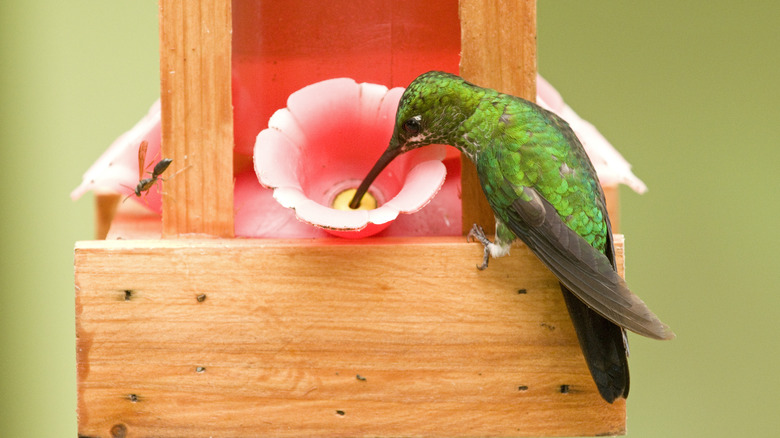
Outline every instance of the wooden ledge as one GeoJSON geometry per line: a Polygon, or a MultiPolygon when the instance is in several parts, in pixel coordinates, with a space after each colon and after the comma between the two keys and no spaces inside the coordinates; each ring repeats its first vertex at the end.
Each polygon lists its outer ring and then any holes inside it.
{"type": "Polygon", "coordinates": [[[126,429],[127,436],[192,437],[225,436],[567,436],[622,434],[625,429],[625,402],[608,405],[599,397],[580,352],[556,280],[523,245],[513,248],[511,256],[494,260],[485,272],[474,268],[481,257],[481,247],[458,236],[449,238],[345,240],[341,239],[291,240],[241,239],[79,241],[75,253],[80,435],[109,437],[112,428],[126,429]]]}

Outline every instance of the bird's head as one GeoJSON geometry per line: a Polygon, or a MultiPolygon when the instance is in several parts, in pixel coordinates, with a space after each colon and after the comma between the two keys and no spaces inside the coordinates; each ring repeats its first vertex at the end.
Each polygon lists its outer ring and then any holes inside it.
{"type": "Polygon", "coordinates": [[[413,149],[432,144],[453,144],[452,138],[457,134],[457,126],[472,112],[470,103],[475,100],[473,94],[466,91],[473,86],[458,76],[444,72],[432,71],[418,76],[407,88],[401,97],[396,115],[394,130],[388,147],[365,178],[350,203],[350,207],[355,208],[374,180],[391,161],[398,156],[413,149]]]}

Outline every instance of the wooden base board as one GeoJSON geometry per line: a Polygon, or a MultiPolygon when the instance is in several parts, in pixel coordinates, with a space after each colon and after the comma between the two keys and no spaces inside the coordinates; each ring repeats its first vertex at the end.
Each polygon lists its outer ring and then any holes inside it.
{"type": "Polygon", "coordinates": [[[345,436],[554,436],[613,435],[625,432],[625,401],[609,405],[600,398],[584,363],[555,278],[523,245],[513,248],[511,256],[494,260],[484,272],[474,268],[481,258],[481,246],[453,238],[339,240],[263,240],[253,239],[88,241],[77,243],[75,253],[78,366],[79,432],[82,436],[172,437],[345,436]]]}

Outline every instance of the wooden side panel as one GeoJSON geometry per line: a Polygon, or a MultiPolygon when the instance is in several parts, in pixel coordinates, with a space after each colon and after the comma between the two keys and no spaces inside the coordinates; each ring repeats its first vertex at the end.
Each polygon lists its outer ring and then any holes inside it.
{"type": "Polygon", "coordinates": [[[167,237],[201,235],[233,237],[233,122],[231,88],[231,0],[160,0],[160,42],[162,133],[162,148],[164,157],[174,159],[166,181],[163,199],[163,235],[167,237]]]}
{"type": "Polygon", "coordinates": [[[613,233],[621,233],[621,227],[619,201],[619,187],[615,186],[603,187],[606,203],[608,216],[609,216],[613,233]]]}
{"type": "Polygon", "coordinates": [[[536,77],[537,73],[536,50],[536,0],[460,0],[461,38],[461,46],[462,50],[460,72],[464,78],[479,85],[494,88],[503,92],[534,101],[536,97],[536,77]]]}
{"type": "MultiPolygon", "coordinates": [[[[477,85],[493,88],[505,93],[535,101],[537,65],[536,56],[536,0],[460,0],[461,40],[461,56],[460,75],[477,85]]],[[[463,233],[467,234],[474,223],[481,225],[489,235],[493,233],[495,224],[493,214],[482,192],[475,166],[464,155],[461,168],[463,233]]]]}
{"type": "Polygon", "coordinates": [[[419,436],[574,436],[624,433],[625,401],[607,404],[599,396],[583,361],[556,280],[524,246],[513,248],[511,257],[494,260],[485,272],[474,268],[482,253],[480,244],[465,244],[460,237],[428,239],[371,239],[359,242],[331,239],[310,241],[228,240],[99,241],[78,243],[76,251],[79,434],[92,437],[419,436]]]}
{"type": "Polygon", "coordinates": [[[97,193],[94,195],[95,203],[95,213],[94,217],[95,231],[95,239],[105,239],[111,227],[112,222],[117,212],[119,205],[122,200],[121,195],[114,193],[97,193]]]}

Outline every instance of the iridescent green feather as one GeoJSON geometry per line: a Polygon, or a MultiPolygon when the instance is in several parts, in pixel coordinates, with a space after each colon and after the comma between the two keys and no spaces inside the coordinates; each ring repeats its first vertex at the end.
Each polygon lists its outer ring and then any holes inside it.
{"type": "Polygon", "coordinates": [[[627,286],[614,270],[610,231],[603,194],[595,172],[582,146],[565,121],[530,102],[489,89],[477,87],[454,75],[441,72],[428,72],[418,77],[404,92],[396,116],[396,125],[389,146],[361,184],[352,203],[358,202],[376,176],[396,155],[433,143],[451,144],[465,153],[476,165],[483,191],[497,219],[496,240],[491,243],[477,226],[475,235],[485,245],[483,264],[486,268],[488,256],[499,257],[507,254],[510,242],[519,237],[560,280],[564,298],[590,370],[602,396],[609,402],[628,395],[629,379],[623,327],[655,339],[671,339],[674,335],[627,286]]]}
{"type": "Polygon", "coordinates": [[[564,223],[602,253],[606,251],[608,227],[602,193],[594,170],[582,147],[574,134],[565,122],[553,114],[528,101],[492,90],[475,86],[455,76],[439,72],[432,72],[420,77],[410,85],[399,106],[398,121],[417,115],[436,127],[413,141],[407,140],[406,146],[409,150],[420,144],[441,143],[450,144],[459,148],[476,162],[487,199],[501,220],[507,221],[511,203],[518,198],[528,200],[523,187],[533,188],[555,208],[564,223]]]}
{"type": "Polygon", "coordinates": [[[518,98],[497,93],[485,96],[479,110],[472,114],[468,121],[469,126],[493,126],[492,130],[482,129],[470,132],[471,142],[481,145],[477,164],[487,198],[500,220],[509,223],[510,205],[518,198],[528,201],[528,197],[523,191],[524,186],[533,188],[555,208],[564,223],[601,252],[605,251],[608,226],[605,219],[603,197],[595,172],[573,134],[566,124],[555,116],[533,104],[518,98]]]}

